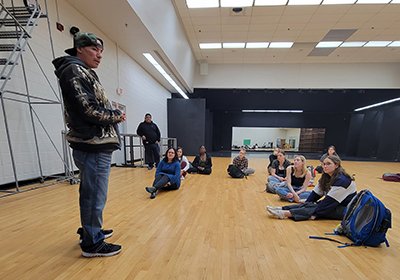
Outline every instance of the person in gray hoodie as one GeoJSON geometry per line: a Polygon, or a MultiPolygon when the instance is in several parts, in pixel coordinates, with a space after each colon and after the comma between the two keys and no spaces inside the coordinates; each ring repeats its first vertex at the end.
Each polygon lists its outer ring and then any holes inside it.
{"type": "Polygon", "coordinates": [[[79,202],[81,223],[82,227],[78,229],[81,239],[80,245],[83,257],[113,256],[121,252],[122,246],[104,242],[104,239],[112,235],[113,230],[103,230],[103,211],[107,199],[108,181],[113,151],[120,148],[120,140],[117,124],[126,120],[125,113],[112,108],[97,75],[93,69],[97,68],[101,62],[104,44],[102,40],[92,33],[83,33],[77,32],[74,37],[74,47],[64,51],[70,55],[56,58],[53,62],[55,73],[59,80],[63,98],[65,121],[68,128],[66,138],[73,151],[74,162],[79,169],[80,175],[79,202]]]}

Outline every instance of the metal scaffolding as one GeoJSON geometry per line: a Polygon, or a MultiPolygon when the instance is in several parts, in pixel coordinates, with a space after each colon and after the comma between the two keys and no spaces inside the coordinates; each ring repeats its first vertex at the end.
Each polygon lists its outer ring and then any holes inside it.
{"type": "Polygon", "coordinates": [[[29,41],[32,37],[33,30],[41,18],[47,18],[47,22],[52,53],[52,58],[55,59],[54,50],[49,20],[47,16],[47,0],[45,0],[45,11],[42,10],[37,0],[23,0],[20,6],[15,6],[14,0],[5,1],[1,0],[0,7],[0,52],[5,53],[6,57],[0,59],[0,98],[2,113],[13,173],[15,181],[15,188],[8,190],[0,190],[6,193],[4,196],[38,188],[21,189],[14,154],[15,149],[10,132],[7,109],[5,105],[5,101],[16,102],[26,104],[29,109],[29,113],[33,136],[37,163],[39,170],[38,180],[42,183],[40,187],[48,186],[50,184],[43,184],[47,178],[55,178],[56,182],[68,180],[72,185],[79,181],[74,174],[71,152],[65,140],[65,132],[61,134],[62,144],[62,151],[60,152],[58,148],[35,109],[35,105],[53,105],[60,106],[60,112],[63,113],[63,107],[60,89],[54,89],[29,43],[29,41]],[[37,134],[39,127],[45,133],[55,151],[60,159],[64,167],[64,176],[44,176],[37,134]],[[30,51],[35,61],[49,86],[53,96],[50,98],[31,95],[23,55],[24,51],[30,51]],[[24,92],[19,92],[7,89],[8,82],[12,77],[12,72],[18,64],[21,67],[23,76],[24,92]]]}

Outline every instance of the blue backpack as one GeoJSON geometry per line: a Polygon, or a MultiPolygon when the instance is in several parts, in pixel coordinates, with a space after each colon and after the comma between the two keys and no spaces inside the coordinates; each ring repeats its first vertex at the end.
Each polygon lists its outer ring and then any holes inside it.
{"type": "Polygon", "coordinates": [[[317,239],[324,239],[343,244],[337,247],[357,246],[369,246],[376,247],[384,242],[388,248],[389,244],[386,238],[386,234],[389,228],[391,228],[391,211],[385,207],[383,203],[368,190],[362,190],[353,198],[346,208],[344,217],[338,228],[334,231],[333,235],[345,235],[354,242],[352,243],[345,243],[330,238],[314,236],[310,236],[310,238],[317,239]]]}

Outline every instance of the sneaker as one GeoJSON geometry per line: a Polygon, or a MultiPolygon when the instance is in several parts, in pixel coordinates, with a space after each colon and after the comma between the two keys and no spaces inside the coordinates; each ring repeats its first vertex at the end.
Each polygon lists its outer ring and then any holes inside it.
{"type": "MultiPolygon", "coordinates": [[[[104,239],[110,238],[113,234],[113,230],[111,229],[104,229],[100,230],[102,231],[104,235],[104,239]]],[[[82,243],[83,229],[81,226],[79,229],[78,227],[77,233],[80,237],[79,236],[79,241],[80,245],[82,243]]]]}
{"type": "Polygon", "coordinates": [[[278,206],[268,206],[265,208],[269,209],[274,210],[282,210],[282,207],[278,206]]]}
{"type": "Polygon", "coordinates": [[[275,217],[279,218],[280,219],[284,219],[287,217],[284,214],[284,210],[277,210],[267,209],[267,211],[275,217]]]}
{"type": "Polygon", "coordinates": [[[145,189],[148,193],[152,194],[150,196],[151,199],[154,199],[156,197],[157,189],[154,187],[145,187],[145,189]]]}
{"type": "Polygon", "coordinates": [[[88,249],[82,249],[82,256],[89,258],[94,257],[106,257],[116,255],[120,253],[122,249],[123,248],[119,245],[103,242],[101,244],[94,249],[86,250],[88,249]]]}
{"type": "Polygon", "coordinates": [[[152,170],[153,168],[153,166],[147,166],[148,171],[149,170],[152,170]]]}

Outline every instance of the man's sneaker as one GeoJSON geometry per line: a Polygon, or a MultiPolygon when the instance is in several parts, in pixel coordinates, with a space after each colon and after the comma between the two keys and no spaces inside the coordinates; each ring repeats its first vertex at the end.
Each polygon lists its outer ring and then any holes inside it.
{"type": "MultiPolygon", "coordinates": [[[[110,238],[113,234],[113,230],[111,229],[104,229],[100,230],[102,231],[104,235],[104,239],[110,238]]],[[[80,236],[79,241],[80,245],[82,242],[83,233],[83,229],[81,226],[79,229],[78,227],[77,234],[80,236]]]]}
{"type": "Polygon", "coordinates": [[[82,249],[82,256],[89,258],[94,257],[107,257],[119,254],[123,248],[119,245],[103,242],[101,244],[94,249],[89,249],[91,250],[86,249],[82,249]]]}
{"type": "Polygon", "coordinates": [[[148,171],[149,170],[152,170],[153,168],[153,166],[147,166],[148,171]]]}

